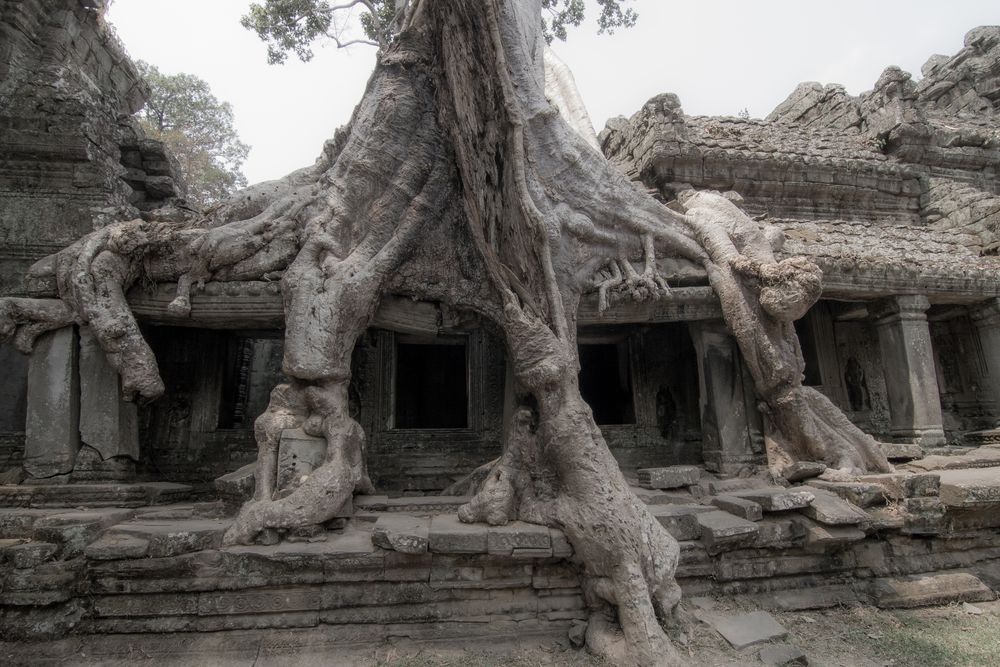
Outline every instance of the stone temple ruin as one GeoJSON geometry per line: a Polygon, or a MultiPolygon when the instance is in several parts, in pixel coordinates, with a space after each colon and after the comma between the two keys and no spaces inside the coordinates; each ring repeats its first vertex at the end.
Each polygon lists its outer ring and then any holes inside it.
{"type": "MultiPolygon", "coordinates": [[[[930,57],[919,79],[890,66],[868,92],[854,98],[837,85],[802,84],[764,120],[687,116],[674,94],[657,95],[632,117],[611,119],[598,138],[612,164],[665,203],[692,189],[730,193],[747,213],[785,233],[780,257],[806,256],[823,269],[823,297],[795,326],[806,363],[804,384],[818,389],[880,443],[896,472],[847,478],[824,473],[823,464],[801,464],[778,479],[768,473],[767,419],[705,273],[695,264],[667,257],[657,266],[671,288],[666,298],[642,303],[605,303],[597,291],[584,299],[579,312],[580,385],[608,444],[639,496],[682,547],[677,577],[685,594],[766,593],[783,609],[860,600],[887,607],[995,599],[1000,573],[1000,26],[972,29],[957,55],[930,57]]],[[[520,522],[494,527],[459,522],[454,512],[469,499],[465,475],[501,454],[509,378],[503,341],[466,314],[434,303],[387,297],[353,354],[350,408],[367,435],[367,466],[378,495],[357,495],[323,531],[292,531],[269,544],[223,548],[221,539],[237,507],[254,491],[254,422],[282,377],[283,304],[277,280],[212,282],[193,289],[189,317],[171,308],[176,285],[135,286],[127,298],[157,356],[167,392],[147,406],[122,400],[119,380],[89,328],[71,326],[42,334],[28,357],[9,342],[0,351],[0,636],[25,639],[58,638],[73,633],[156,633],[324,626],[335,639],[565,633],[589,617],[570,545],[559,530],[520,522]]],[[[0,0],[0,296],[51,297],[54,288],[31,265],[106,223],[185,209],[184,187],[164,146],[144,137],[132,119],[146,92],[130,59],[88,0],[0,0]]],[[[295,488],[326,456],[323,440],[293,428],[281,434],[277,476],[279,494],[295,488]]]]}

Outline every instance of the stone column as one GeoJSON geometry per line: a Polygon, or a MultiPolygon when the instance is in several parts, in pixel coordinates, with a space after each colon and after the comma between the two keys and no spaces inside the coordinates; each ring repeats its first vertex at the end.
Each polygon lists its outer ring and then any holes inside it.
{"type": "Polygon", "coordinates": [[[82,327],[80,331],[80,435],[82,442],[96,450],[104,461],[116,457],[128,457],[133,460],[139,460],[139,450],[137,408],[135,404],[122,399],[120,375],[110,365],[90,327],[82,327]]]}
{"type": "Polygon", "coordinates": [[[984,388],[988,395],[993,407],[994,426],[1000,427],[1000,299],[994,298],[970,309],[969,315],[977,331],[980,344],[985,362],[987,374],[984,380],[986,384],[984,388]]]}
{"type": "Polygon", "coordinates": [[[736,473],[744,466],[763,462],[760,432],[761,428],[752,386],[746,383],[742,361],[737,345],[722,321],[713,320],[688,323],[697,355],[703,452],[706,469],[719,472],[736,473]]]}
{"type": "MultiPolygon", "coordinates": [[[[70,326],[40,335],[29,360],[25,433],[24,469],[31,478],[55,478],[72,472],[79,448],[79,384],[77,362],[77,335],[74,327],[70,326]]],[[[58,481],[68,481],[65,477],[58,481]]]]}
{"type": "Polygon", "coordinates": [[[877,329],[889,404],[891,434],[896,441],[915,443],[927,446],[936,446],[946,443],[930,333],[926,313],[930,305],[926,297],[919,295],[903,295],[876,302],[870,310],[877,329]]]}

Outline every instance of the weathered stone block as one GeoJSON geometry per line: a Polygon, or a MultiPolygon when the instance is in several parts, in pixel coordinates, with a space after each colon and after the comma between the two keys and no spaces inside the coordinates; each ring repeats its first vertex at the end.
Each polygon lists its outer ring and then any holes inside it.
{"type": "Polygon", "coordinates": [[[902,530],[905,534],[916,535],[932,535],[940,532],[945,518],[945,506],[938,497],[923,497],[921,498],[908,498],[903,501],[904,515],[905,522],[902,530]]]}
{"type": "Polygon", "coordinates": [[[876,580],[873,587],[873,596],[876,605],[881,608],[910,608],[964,602],[978,602],[996,599],[995,593],[974,575],[966,573],[941,573],[895,578],[888,578],[876,580]]]}
{"type": "Polygon", "coordinates": [[[517,552],[524,556],[528,556],[531,552],[525,550],[538,550],[547,551],[550,557],[552,553],[552,544],[548,527],[540,525],[516,521],[503,526],[489,526],[487,533],[487,551],[492,554],[505,555],[517,552]]]}
{"type": "Polygon", "coordinates": [[[806,532],[804,544],[807,551],[818,553],[839,550],[853,543],[861,541],[865,538],[865,532],[853,526],[836,526],[819,524],[811,521],[800,519],[804,524],[806,532]]]}
{"type": "Polygon", "coordinates": [[[372,540],[375,545],[383,548],[410,554],[419,554],[428,552],[429,542],[430,519],[425,517],[414,517],[409,515],[397,513],[381,514],[375,523],[372,534],[372,540]]]}
{"type": "Polygon", "coordinates": [[[676,540],[681,541],[698,539],[701,535],[702,529],[696,518],[697,514],[714,511],[712,507],[700,505],[656,505],[647,507],[650,512],[676,540]]]}
{"type": "Polygon", "coordinates": [[[940,472],[940,488],[939,495],[942,502],[947,506],[953,508],[982,508],[994,506],[1000,506],[1000,468],[983,468],[966,470],[946,470],[940,472]]]}
{"type": "Polygon", "coordinates": [[[810,480],[809,486],[834,493],[844,499],[862,508],[866,508],[886,503],[886,494],[882,486],[878,484],[862,482],[833,482],[817,479],[810,480]]]}
{"type": "Polygon", "coordinates": [[[722,510],[751,521],[758,521],[762,519],[763,514],[763,510],[760,504],[750,500],[736,496],[723,495],[714,497],[710,501],[712,505],[722,510]]]}
{"type": "Polygon", "coordinates": [[[232,502],[245,501],[253,497],[255,485],[255,474],[257,463],[255,462],[243,466],[236,470],[221,476],[214,480],[213,484],[216,490],[223,499],[232,502]]]}
{"type": "Polygon", "coordinates": [[[869,516],[861,509],[830,492],[819,489],[809,489],[814,497],[810,504],[800,510],[802,514],[818,522],[829,525],[855,525],[868,523],[869,516]]]}
{"type": "Polygon", "coordinates": [[[696,514],[696,519],[701,527],[701,539],[710,553],[717,553],[721,551],[751,546],[756,539],[759,531],[756,523],[740,518],[720,510],[696,514]]]}
{"type": "Polygon", "coordinates": [[[484,524],[466,524],[461,522],[456,515],[447,514],[434,516],[431,521],[429,533],[429,550],[436,553],[486,553],[488,546],[488,526],[484,524]]]}
{"type": "Polygon", "coordinates": [[[915,443],[890,443],[880,442],[879,445],[888,460],[893,461],[908,461],[918,459],[923,456],[923,451],[920,445],[915,443]]]}
{"type": "Polygon", "coordinates": [[[44,334],[37,339],[29,361],[23,468],[34,478],[47,478],[71,472],[79,449],[79,385],[76,329],[70,326],[44,334]]]}
{"type": "Polygon", "coordinates": [[[697,484],[700,478],[701,470],[698,466],[688,465],[655,468],[637,469],[638,484],[642,487],[649,489],[674,489],[697,484]]]}
{"type": "Polygon", "coordinates": [[[857,604],[860,600],[857,594],[850,586],[830,586],[819,588],[802,588],[775,592],[772,597],[777,607],[784,611],[799,611],[815,609],[825,609],[843,605],[857,604]]]}
{"type": "Polygon", "coordinates": [[[763,611],[757,611],[746,614],[714,618],[710,621],[712,625],[737,651],[753,645],[782,638],[788,634],[786,629],[778,623],[772,615],[763,611]]]}
{"type": "Polygon", "coordinates": [[[802,461],[795,461],[783,470],[782,476],[788,481],[792,483],[821,475],[826,469],[826,465],[820,462],[802,461]]]}
{"type": "Polygon", "coordinates": [[[875,475],[867,475],[859,478],[859,482],[878,484],[883,488],[887,497],[893,500],[900,500],[911,497],[937,496],[939,494],[940,478],[939,474],[925,473],[918,473],[899,472],[875,475]]]}
{"type": "Polygon", "coordinates": [[[287,492],[295,488],[309,475],[325,461],[327,450],[327,444],[324,438],[309,436],[301,429],[287,429],[282,432],[280,439],[276,478],[276,489],[280,492],[287,492]]]}
{"type": "Polygon", "coordinates": [[[59,550],[58,545],[45,542],[26,542],[0,547],[0,560],[5,560],[10,563],[13,568],[20,569],[33,568],[52,559],[59,550]]]}
{"type": "Polygon", "coordinates": [[[805,666],[809,664],[806,654],[798,647],[786,644],[779,644],[764,647],[760,651],[758,656],[763,664],[774,667],[805,666]]]}
{"type": "Polygon", "coordinates": [[[107,533],[87,546],[84,550],[84,555],[90,560],[113,560],[145,557],[149,550],[149,541],[138,536],[119,533],[107,533]]]}
{"type": "Polygon", "coordinates": [[[740,498],[754,502],[760,505],[764,511],[770,512],[783,511],[808,507],[814,497],[811,492],[795,488],[787,489],[780,487],[768,487],[770,488],[741,490],[734,491],[728,494],[740,498]]]}

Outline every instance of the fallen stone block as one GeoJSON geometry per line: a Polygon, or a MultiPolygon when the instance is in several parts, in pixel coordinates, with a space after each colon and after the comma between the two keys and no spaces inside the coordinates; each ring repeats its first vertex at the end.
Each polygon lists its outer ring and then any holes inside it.
{"type": "Polygon", "coordinates": [[[901,500],[905,498],[935,496],[939,495],[940,479],[938,474],[924,473],[897,472],[891,473],[861,476],[859,482],[878,484],[883,488],[887,497],[893,500],[901,500]]]}
{"type": "Polygon", "coordinates": [[[766,482],[760,479],[754,478],[732,478],[719,480],[713,479],[702,480],[698,483],[698,487],[701,488],[705,495],[732,495],[732,492],[744,490],[767,488],[771,486],[766,482]]]}
{"type": "Polygon", "coordinates": [[[804,527],[806,531],[804,546],[808,552],[819,553],[841,549],[855,542],[859,542],[865,538],[865,532],[853,526],[837,526],[823,525],[806,519],[804,527]]]}
{"type": "Polygon", "coordinates": [[[792,483],[819,476],[825,471],[827,467],[824,463],[807,461],[796,461],[789,465],[782,471],[782,475],[787,481],[792,483]]]}
{"type": "Polygon", "coordinates": [[[552,544],[548,527],[541,525],[518,521],[514,521],[502,526],[489,526],[487,533],[487,551],[492,554],[505,555],[520,551],[521,555],[526,555],[530,552],[524,550],[547,550],[551,556],[552,544]]]}
{"type": "Polygon", "coordinates": [[[222,536],[232,521],[219,519],[192,519],[188,520],[158,521],[139,521],[116,525],[109,530],[109,534],[121,534],[135,536],[148,542],[148,556],[154,558],[173,556],[196,551],[219,548],[222,543],[222,536]]]}
{"type": "Polygon", "coordinates": [[[945,506],[955,508],[982,508],[1000,505],[1000,472],[994,469],[947,470],[940,472],[940,488],[939,497],[945,506]]]}
{"type": "Polygon", "coordinates": [[[981,447],[963,454],[952,456],[934,454],[903,465],[902,468],[916,472],[929,472],[956,469],[993,467],[1000,466],[1000,449],[981,447]]]}
{"type": "Polygon", "coordinates": [[[714,506],[722,510],[750,521],[758,521],[762,519],[763,514],[763,510],[760,504],[749,499],[728,495],[714,496],[709,503],[714,506]]]}
{"type": "Polygon", "coordinates": [[[629,488],[642,502],[648,505],[679,504],[692,504],[695,500],[692,495],[686,491],[676,492],[663,491],[658,489],[647,489],[635,486],[629,488]]]}
{"type": "Polygon", "coordinates": [[[562,531],[551,527],[549,530],[550,539],[552,544],[553,556],[557,558],[568,558],[572,556],[574,551],[572,546],[568,539],[562,531]]]}
{"type": "Polygon", "coordinates": [[[863,510],[843,499],[833,493],[817,488],[807,488],[815,496],[808,506],[801,509],[801,513],[814,520],[827,525],[855,525],[868,523],[869,517],[863,510]]]}
{"type": "Polygon", "coordinates": [[[737,651],[761,643],[783,638],[789,633],[769,612],[759,611],[749,613],[733,616],[727,616],[711,619],[711,624],[737,651]]]}
{"type": "Polygon", "coordinates": [[[769,666],[779,667],[794,666],[807,666],[809,663],[807,657],[803,651],[798,647],[786,644],[776,644],[762,648],[759,653],[758,656],[762,663],[769,666]]]}
{"type": "Polygon", "coordinates": [[[257,464],[255,462],[241,467],[234,471],[221,476],[214,480],[214,486],[219,495],[225,500],[233,503],[246,501],[253,497],[255,484],[255,473],[257,464]]]}
{"type": "Polygon", "coordinates": [[[798,487],[789,489],[778,487],[769,487],[767,488],[732,491],[729,495],[752,501],[760,505],[764,511],[771,512],[784,511],[808,507],[814,497],[811,492],[802,490],[798,487]]]}
{"type": "Polygon", "coordinates": [[[860,599],[853,589],[847,586],[837,586],[835,587],[811,588],[802,588],[775,592],[772,597],[776,606],[784,611],[797,611],[832,608],[836,606],[857,604],[860,599]]]}
{"type": "Polygon", "coordinates": [[[700,505],[689,504],[687,505],[661,505],[649,506],[648,510],[659,522],[676,540],[681,541],[698,539],[702,533],[702,529],[696,518],[697,514],[714,511],[712,507],[700,505]]]}
{"type": "Polygon", "coordinates": [[[883,453],[889,461],[910,461],[923,457],[923,450],[919,444],[911,443],[885,443],[883,442],[878,444],[883,453]]]}
{"type": "Polygon", "coordinates": [[[810,480],[809,486],[833,493],[861,508],[866,508],[878,505],[885,504],[887,499],[885,491],[881,485],[863,482],[834,482],[818,479],[810,480]]]}
{"type": "Polygon", "coordinates": [[[398,513],[380,514],[375,522],[372,534],[372,541],[376,546],[408,554],[417,554],[426,553],[429,548],[429,541],[430,519],[425,517],[419,517],[398,513]]]}
{"type": "Polygon", "coordinates": [[[755,543],[759,530],[756,523],[741,518],[720,510],[715,510],[697,514],[696,519],[701,527],[701,540],[705,545],[707,550],[711,553],[751,546],[755,543]]]}
{"type": "Polygon", "coordinates": [[[33,540],[56,543],[61,545],[61,558],[67,558],[77,556],[108,527],[118,522],[126,520],[134,514],[129,510],[98,510],[85,512],[70,512],[52,515],[37,520],[33,527],[33,540]]]}
{"type": "Polygon", "coordinates": [[[876,606],[883,608],[910,608],[964,602],[976,602],[989,601],[996,598],[996,594],[977,577],[967,573],[939,573],[896,578],[886,578],[875,580],[873,587],[873,596],[876,606]]]}
{"type": "Polygon", "coordinates": [[[637,469],[638,482],[641,487],[649,489],[674,489],[697,484],[700,478],[701,470],[698,466],[686,465],[656,468],[637,469]]]}
{"type": "Polygon", "coordinates": [[[466,524],[461,522],[456,515],[448,514],[440,514],[432,517],[429,533],[429,548],[432,553],[486,553],[488,548],[488,526],[484,524],[466,524]]]}

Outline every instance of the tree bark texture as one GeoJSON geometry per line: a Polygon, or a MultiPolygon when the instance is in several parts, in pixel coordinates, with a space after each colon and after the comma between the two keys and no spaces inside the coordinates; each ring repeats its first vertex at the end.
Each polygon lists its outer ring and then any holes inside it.
{"type": "Polygon", "coordinates": [[[764,402],[780,457],[819,460],[854,471],[889,469],[877,447],[820,394],[801,385],[803,360],[791,322],[818,299],[821,275],[815,266],[802,259],[775,261],[772,236],[719,194],[693,193],[674,211],[643,193],[610,165],[546,98],[540,0],[415,0],[397,40],[383,52],[350,123],[328,142],[317,164],[278,181],[245,189],[201,220],[183,223],[138,219],[107,226],[36,266],[35,274],[56,276],[59,300],[0,300],[0,331],[26,351],[40,332],[75,322],[89,325],[121,375],[125,392],[151,401],[164,391],[155,360],[125,300],[125,291],[138,281],[178,282],[174,313],[190,312],[190,287],[197,282],[260,279],[281,273],[286,325],[284,372],[292,381],[275,389],[268,410],[255,422],[260,458],[255,498],[244,506],[225,539],[229,543],[250,543],[263,532],[326,522],[353,493],[372,491],[365,465],[365,434],[347,409],[351,353],[386,293],[440,302],[478,314],[502,331],[519,396],[502,457],[479,477],[485,479],[459,518],[498,525],[517,518],[561,528],[571,540],[585,576],[585,593],[594,610],[587,641],[619,664],[681,664],[660,622],[669,622],[681,594],[675,580],[679,546],[631,492],[579,392],[575,313],[582,294],[599,288],[603,299],[654,298],[668,289],[655,270],[656,253],[688,258],[704,265],[764,402]],[[281,430],[300,427],[327,440],[327,461],[286,497],[274,499],[273,473],[281,430]],[[597,286],[593,277],[607,266],[613,276],[597,286]],[[616,609],[622,635],[607,621],[616,609]]]}

